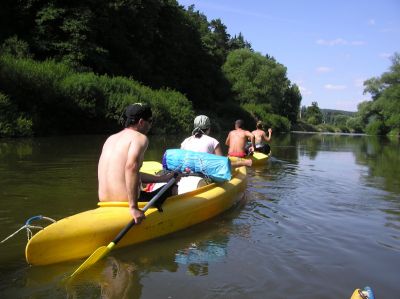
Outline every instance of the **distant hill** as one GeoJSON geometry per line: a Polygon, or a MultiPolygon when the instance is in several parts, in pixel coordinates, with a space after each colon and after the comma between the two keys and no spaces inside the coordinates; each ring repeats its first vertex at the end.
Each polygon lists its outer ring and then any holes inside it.
{"type": "Polygon", "coordinates": [[[350,117],[352,117],[357,113],[355,112],[345,111],[341,110],[325,109],[321,109],[321,110],[323,117],[323,122],[327,124],[339,125],[337,124],[342,123],[344,124],[346,119],[350,117]]]}
{"type": "Polygon", "coordinates": [[[325,115],[340,115],[353,116],[357,113],[356,112],[346,111],[341,110],[327,109],[320,109],[324,116],[325,115]]]}

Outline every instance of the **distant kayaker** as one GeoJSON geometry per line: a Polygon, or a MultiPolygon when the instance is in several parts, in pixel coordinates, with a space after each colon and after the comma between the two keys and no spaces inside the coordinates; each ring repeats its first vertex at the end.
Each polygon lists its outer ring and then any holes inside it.
{"type": "MultiPolygon", "coordinates": [[[[181,144],[181,149],[189,150],[199,152],[204,152],[221,156],[223,155],[221,147],[219,141],[214,138],[209,136],[211,129],[211,123],[209,118],[205,115],[198,115],[194,120],[194,129],[191,136],[185,139],[181,144]]],[[[244,160],[240,161],[231,162],[231,167],[252,166],[252,161],[250,160],[244,160]]]]}
{"type": "MultiPolygon", "coordinates": [[[[197,115],[194,120],[194,128],[191,136],[185,139],[181,144],[181,149],[188,150],[196,152],[201,152],[223,156],[222,150],[219,141],[209,135],[211,131],[211,122],[208,116],[204,115],[197,115]]],[[[191,176],[183,177],[178,184],[178,194],[179,194],[191,191],[203,185],[204,181],[201,177],[191,176]]],[[[250,166],[252,165],[252,160],[244,160],[240,161],[231,162],[231,167],[250,166]]]]}
{"type": "Polygon", "coordinates": [[[234,157],[243,158],[249,154],[254,151],[255,145],[255,138],[252,133],[248,131],[243,129],[244,121],[240,119],[235,121],[235,129],[231,131],[228,135],[226,140],[226,144],[229,148],[228,149],[228,156],[234,157]],[[247,141],[251,141],[251,145],[248,151],[246,149],[247,141]]]}
{"type": "MultiPolygon", "coordinates": [[[[145,152],[148,146],[148,139],[146,135],[150,130],[152,123],[152,112],[149,105],[140,103],[135,103],[127,107],[125,113],[126,118],[125,123],[125,129],[109,137],[106,141],[103,147],[98,166],[98,180],[99,184],[98,191],[99,201],[129,201],[130,212],[136,223],[140,223],[145,217],[144,213],[138,208],[138,201],[140,194],[140,189],[141,183],[166,182],[173,176],[173,173],[157,176],[152,175],[139,172],[143,162],[145,152]]],[[[169,193],[173,192],[169,189],[169,193]]]]}
{"type": "Polygon", "coordinates": [[[272,135],[272,130],[270,127],[268,130],[268,137],[263,129],[263,125],[262,121],[258,121],[256,124],[256,130],[252,131],[252,133],[255,137],[255,147],[254,151],[259,152],[261,152],[268,155],[270,152],[270,146],[265,142],[270,142],[272,135]]]}

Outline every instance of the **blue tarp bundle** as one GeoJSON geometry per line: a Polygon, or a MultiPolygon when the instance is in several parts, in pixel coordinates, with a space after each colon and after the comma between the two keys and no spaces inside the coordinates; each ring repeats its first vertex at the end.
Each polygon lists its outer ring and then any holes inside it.
{"type": "Polygon", "coordinates": [[[229,159],[227,157],[206,153],[177,149],[169,149],[164,154],[162,163],[164,168],[168,170],[183,172],[187,172],[187,168],[192,172],[201,173],[217,182],[227,181],[231,179],[231,167],[229,159]]]}

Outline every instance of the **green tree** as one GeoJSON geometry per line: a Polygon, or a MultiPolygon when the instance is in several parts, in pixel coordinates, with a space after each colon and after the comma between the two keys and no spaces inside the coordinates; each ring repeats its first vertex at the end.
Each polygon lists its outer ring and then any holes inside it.
{"type": "Polygon", "coordinates": [[[251,51],[253,51],[253,50],[250,43],[244,39],[242,33],[239,33],[238,36],[234,35],[229,41],[228,43],[230,51],[236,50],[239,49],[247,49],[251,51]]]}
{"type": "Polygon", "coordinates": [[[282,102],[280,104],[279,113],[287,118],[288,118],[291,123],[295,123],[297,120],[299,113],[300,105],[302,98],[300,91],[297,85],[293,84],[286,89],[284,95],[282,102]]]}
{"type": "MultiPolygon", "coordinates": [[[[263,56],[259,53],[251,51],[247,49],[239,49],[230,52],[222,69],[232,86],[232,89],[235,94],[235,100],[242,104],[252,103],[261,104],[269,104],[272,109],[271,113],[280,114],[282,107],[282,102],[290,83],[286,76],[286,68],[274,60],[263,56]]],[[[289,93],[286,98],[290,98],[289,93]]]]}
{"type": "Polygon", "coordinates": [[[346,122],[346,126],[352,134],[353,133],[362,133],[363,131],[364,126],[362,122],[360,117],[349,117],[346,122]]]}
{"type": "Polygon", "coordinates": [[[393,131],[400,132],[400,53],[395,53],[392,58],[392,64],[388,72],[383,73],[379,78],[372,78],[364,82],[364,93],[370,93],[373,100],[360,106],[358,112],[361,116],[370,133],[382,134],[386,131],[393,131]]]}
{"type": "Polygon", "coordinates": [[[311,106],[308,106],[306,110],[306,118],[307,122],[313,125],[317,125],[322,123],[323,117],[322,113],[319,107],[317,102],[312,102],[311,106]]]}
{"type": "Polygon", "coordinates": [[[300,117],[298,118],[303,119],[307,116],[306,115],[307,107],[304,105],[302,105],[300,111],[300,117]]]}

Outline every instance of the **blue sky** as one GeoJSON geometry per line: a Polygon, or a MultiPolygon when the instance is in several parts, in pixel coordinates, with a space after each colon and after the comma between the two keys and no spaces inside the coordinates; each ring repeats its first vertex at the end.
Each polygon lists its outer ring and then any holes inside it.
{"type": "Polygon", "coordinates": [[[400,0],[330,0],[235,0],[177,0],[180,4],[186,7],[192,4],[210,20],[220,18],[227,27],[228,33],[232,36],[241,32],[255,51],[275,57],[278,62],[286,66],[289,80],[299,86],[302,94],[302,105],[308,106],[315,100],[321,108],[356,111],[358,102],[371,99],[369,94],[363,95],[363,82],[367,79],[378,76],[387,71],[391,64],[390,57],[396,52],[400,52],[400,0]]]}

